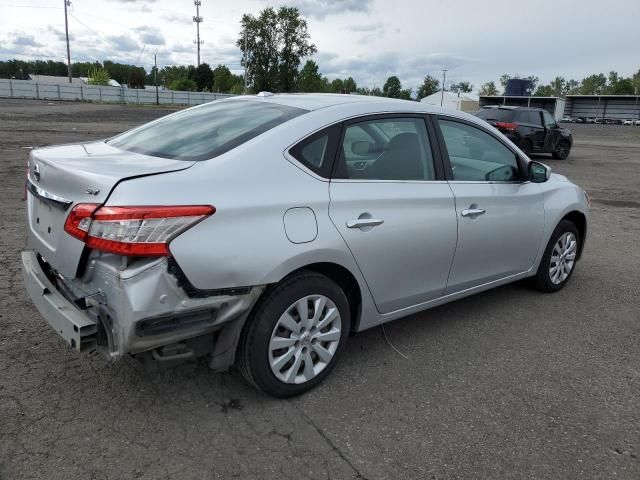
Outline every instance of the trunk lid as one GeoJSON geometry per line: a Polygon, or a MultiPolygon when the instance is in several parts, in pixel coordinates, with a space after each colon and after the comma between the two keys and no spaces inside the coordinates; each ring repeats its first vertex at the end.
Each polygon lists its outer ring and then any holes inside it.
{"type": "Polygon", "coordinates": [[[65,277],[71,278],[75,276],[85,244],[64,232],[64,223],[71,209],[78,203],[103,203],[118,182],[136,177],[182,170],[191,167],[195,162],[160,158],[118,149],[101,141],[88,143],[64,145],[33,150],[29,157],[27,179],[28,188],[27,205],[29,240],[30,246],[50,263],[52,267],[65,277]]]}

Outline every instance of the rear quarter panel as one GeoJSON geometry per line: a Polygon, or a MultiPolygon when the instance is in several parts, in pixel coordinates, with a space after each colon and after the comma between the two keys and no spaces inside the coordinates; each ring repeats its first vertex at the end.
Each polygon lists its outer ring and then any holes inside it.
{"type": "Polygon", "coordinates": [[[172,254],[191,283],[198,289],[212,289],[259,285],[277,282],[291,272],[310,263],[332,262],[348,268],[360,284],[364,302],[369,296],[368,290],[351,254],[328,217],[329,182],[315,177],[283,154],[293,143],[323,126],[326,120],[313,112],[299,117],[300,121],[286,123],[217,158],[200,162],[187,170],[169,174],[135,179],[120,183],[108,199],[108,205],[162,205],[209,204],[215,206],[216,213],[174,239],[169,246],[172,254]],[[284,225],[284,212],[295,207],[307,207],[313,210],[317,223],[317,236],[311,242],[293,243],[287,236],[284,225]]]}

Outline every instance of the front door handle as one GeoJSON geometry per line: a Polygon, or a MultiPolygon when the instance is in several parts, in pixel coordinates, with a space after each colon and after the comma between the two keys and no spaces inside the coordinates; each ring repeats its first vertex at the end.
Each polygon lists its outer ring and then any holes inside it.
{"type": "Polygon", "coordinates": [[[461,215],[464,217],[481,215],[487,212],[486,211],[485,209],[472,208],[474,209],[468,209],[462,210],[461,215]]]}
{"type": "Polygon", "coordinates": [[[359,219],[348,220],[346,223],[347,228],[354,228],[371,227],[379,225],[384,223],[383,219],[367,218],[357,218],[359,219]]]}

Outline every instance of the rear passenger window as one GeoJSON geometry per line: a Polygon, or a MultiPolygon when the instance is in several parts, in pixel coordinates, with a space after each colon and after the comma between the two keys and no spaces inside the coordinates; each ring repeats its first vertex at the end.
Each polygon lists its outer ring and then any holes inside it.
{"type": "Polygon", "coordinates": [[[478,128],[459,122],[439,119],[438,122],[443,136],[453,173],[454,180],[480,182],[490,181],[495,182],[511,182],[519,180],[519,170],[516,155],[504,145],[491,135],[478,128]]]}
{"type": "Polygon", "coordinates": [[[537,126],[542,126],[541,118],[540,116],[540,112],[536,111],[530,111],[529,114],[529,122],[537,126]]]}
{"type": "Polygon", "coordinates": [[[341,128],[337,125],[325,129],[312,135],[290,149],[289,152],[293,157],[305,166],[317,174],[325,178],[329,178],[330,176],[337,143],[341,128]]]}

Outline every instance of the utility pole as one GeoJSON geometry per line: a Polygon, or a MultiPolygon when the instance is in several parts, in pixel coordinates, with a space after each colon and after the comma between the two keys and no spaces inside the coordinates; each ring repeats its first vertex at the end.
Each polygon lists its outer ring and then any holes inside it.
{"type": "Polygon", "coordinates": [[[201,0],[194,0],[194,4],[196,7],[196,16],[193,16],[193,20],[196,24],[197,32],[197,37],[194,42],[197,46],[197,63],[196,67],[200,65],[200,46],[204,42],[200,40],[199,24],[203,21],[203,17],[199,16],[199,8],[201,5],[201,0]]]}
{"type": "Polygon", "coordinates": [[[441,108],[443,105],[444,93],[445,89],[446,73],[448,71],[446,68],[442,70],[443,74],[442,88],[441,91],[441,108]]]}
{"type": "Polygon", "coordinates": [[[244,93],[246,96],[247,92],[248,78],[247,73],[248,69],[247,60],[247,29],[245,25],[244,36],[244,64],[245,68],[244,75],[244,93]]]}
{"type": "Polygon", "coordinates": [[[64,2],[65,25],[66,41],[67,56],[68,76],[69,83],[72,83],[72,76],[70,56],[69,33],[68,28],[68,24],[67,7],[71,5],[70,0],[63,0],[64,2]]]}
{"type": "Polygon", "coordinates": [[[157,54],[154,54],[154,68],[155,66],[154,75],[154,80],[156,92],[156,104],[159,105],[159,96],[158,87],[157,76],[158,72],[157,63],[157,54]]]}

